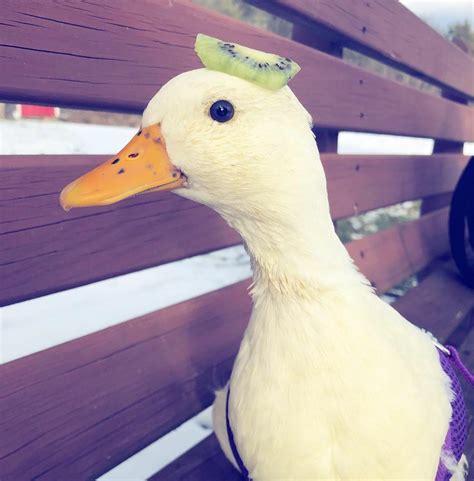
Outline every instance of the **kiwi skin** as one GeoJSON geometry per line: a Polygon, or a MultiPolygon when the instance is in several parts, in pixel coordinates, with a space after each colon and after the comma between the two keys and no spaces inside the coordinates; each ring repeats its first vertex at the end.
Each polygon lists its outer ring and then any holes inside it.
{"type": "Polygon", "coordinates": [[[223,41],[200,33],[196,36],[195,50],[205,67],[239,77],[268,89],[277,90],[286,85],[300,70],[300,65],[288,58],[256,50],[233,43],[223,41]]]}

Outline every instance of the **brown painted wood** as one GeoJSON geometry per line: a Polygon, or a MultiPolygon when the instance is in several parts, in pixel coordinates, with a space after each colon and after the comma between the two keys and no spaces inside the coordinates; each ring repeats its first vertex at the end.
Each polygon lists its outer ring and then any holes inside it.
{"type": "MultiPolygon", "coordinates": [[[[462,154],[464,149],[464,143],[462,142],[437,139],[434,143],[433,148],[433,154],[462,154]]],[[[449,205],[451,201],[451,195],[439,194],[430,197],[423,200],[421,208],[421,212],[424,214],[449,205]]],[[[443,97],[453,99],[449,93],[443,92],[443,97]]],[[[465,99],[460,102],[466,104],[465,99]]]]}
{"type": "Polygon", "coordinates": [[[444,193],[424,198],[421,207],[421,212],[423,215],[442,208],[449,206],[452,198],[452,193],[444,193]]]}
{"type": "Polygon", "coordinates": [[[150,477],[148,481],[242,481],[242,478],[238,472],[225,457],[222,452],[215,435],[211,435],[192,449],[183,455],[166,467],[161,471],[150,477]]]}
{"type": "Polygon", "coordinates": [[[468,157],[457,155],[405,156],[361,155],[340,155],[323,153],[321,156],[328,179],[328,187],[332,217],[336,220],[405,201],[423,198],[452,192],[461,173],[467,164],[468,157]]]}
{"type": "Polygon", "coordinates": [[[432,333],[439,339],[443,341],[449,340],[455,330],[459,325],[467,320],[472,323],[472,319],[468,320],[474,311],[474,291],[463,284],[454,265],[450,263],[438,263],[419,285],[411,290],[397,301],[394,306],[404,317],[432,333]]]}
{"type": "Polygon", "coordinates": [[[360,269],[376,288],[379,294],[384,292],[410,275],[419,271],[429,265],[432,260],[448,252],[449,246],[447,223],[448,219],[448,209],[446,208],[426,215],[415,221],[401,224],[356,241],[351,242],[346,247],[360,269]]]}
{"type": "Polygon", "coordinates": [[[144,447],[211,403],[214,389],[222,385],[227,378],[244,328],[249,317],[250,303],[244,282],[76,340],[19,360],[0,367],[2,382],[0,409],[2,416],[2,436],[0,440],[0,470],[2,481],[36,480],[40,481],[77,480],[92,480],[144,447]]]}
{"type": "Polygon", "coordinates": [[[395,0],[384,0],[356,1],[338,0],[327,1],[319,0],[248,0],[248,1],[298,24],[312,28],[314,37],[321,37],[332,43],[347,46],[436,84],[445,89],[457,92],[462,96],[474,97],[474,60],[454,44],[448,41],[405,7],[402,3],[395,0]]]}
{"type": "Polygon", "coordinates": [[[204,32],[268,51],[274,51],[295,58],[304,69],[292,82],[294,90],[313,115],[317,126],[339,130],[369,131],[460,140],[474,140],[474,109],[414,89],[380,77],[310,48],[201,8],[183,0],[139,0],[132,2],[125,0],[74,3],[45,0],[40,3],[23,0],[4,0],[2,12],[2,40],[0,46],[0,71],[10,72],[0,77],[0,99],[13,102],[46,103],[62,106],[131,112],[140,112],[157,89],[176,74],[201,66],[193,50],[194,37],[197,32],[204,32]]]}
{"type": "MultiPolygon", "coordinates": [[[[5,156],[0,158],[0,171],[2,179],[0,190],[0,276],[2,280],[0,304],[8,304],[202,253],[239,243],[241,239],[217,215],[207,208],[168,193],[149,194],[130,199],[113,206],[73,210],[67,213],[62,211],[58,202],[60,190],[71,180],[103,160],[103,156],[5,156]]],[[[335,219],[403,201],[451,191],[467,161],[464,156],[341,156],[325,153],[322,157],[328,177],[332,214],[335,219]]]]}

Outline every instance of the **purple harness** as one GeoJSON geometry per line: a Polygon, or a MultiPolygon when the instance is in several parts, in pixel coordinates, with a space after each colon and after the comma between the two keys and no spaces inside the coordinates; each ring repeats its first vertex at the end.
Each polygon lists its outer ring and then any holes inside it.
{"type": "MultiPolygon", "coordinates": [[[[468,431],[467,426],[467,415],[461,385],[454,369],[455,365],[472,387],[474,387],[474,377],[463,364],[456,349],[452,346],[446,346],[446,350],[438,347],[442,368],[449,377],[451,381],[451,386],[454,396],[451,402],[452,410],[452,415],[448,430],[442,450],[453,454],[458,463],[463,453],[467,438],[468,431]]],[[[435,481],[448,481],[451,475],[440,460],[436,476],[435,481]]]]}
{"type": "MultiPolygon", "coordinates": [[[[439,351],[441,366],[451,380],[451,388],[454,394],[451,404],[452,408],[452,415],[448,430],[442,450],[449,453],[452,453],[458,463],[463,453],[467,438],[467,416],[465,404],[460,383],[453,366],[456,366],[471,386],[474,387],[474,377],[468,370],[462,362],[456,349],[451,346],[443,347],[437,345],[439,351]]],[[[234,437],[230,422],[229,415],[230,385],[227,392],[226,407],[226,423],[227,433],[231,449],[240,471],[245,481],[252,481],[249,472],[244,463],[239,453],[234,437]]],[[[450,474],[440,459],[435,481],[449,481],[450,474]]]]}

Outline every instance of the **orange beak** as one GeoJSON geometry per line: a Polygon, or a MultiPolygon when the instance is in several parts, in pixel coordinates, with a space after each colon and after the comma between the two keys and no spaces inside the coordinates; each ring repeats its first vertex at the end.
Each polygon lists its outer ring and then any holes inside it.
{"type": "Polygon", "coordinates": [[[145,192],[175,189],[184,186],[186,179],[179,169],[174,166],[169,159],[159,125],[153,125],[139,131],[136,135],[118,154],[66,186],[62,191],[60,197],[61,206],[67,211],[74,207],[98,206],[111,204],[131,196],[145,192]]]}

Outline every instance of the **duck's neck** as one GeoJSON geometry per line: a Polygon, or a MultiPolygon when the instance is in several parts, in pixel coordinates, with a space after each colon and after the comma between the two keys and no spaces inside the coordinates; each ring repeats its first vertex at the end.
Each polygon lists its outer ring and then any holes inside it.
{"type": "Polygon", "coordinates": [[[252,292],[255,300],[267,295],[296,298],[301,297],[306,299],[315,297],[320,299],[324,292],[359,287],[366,288],[364,278],[359,274],[345,248],[337,236],[330,215],[326,197],[322,196],[315,202],[310,198],[303,201],[300,209],[276,219],[265,218],[262,222],[243,220],[232,223],[242,236],[251,259],[253,271],[253,287],[252,292]]]}
{"type": "Polygon", "coordinates": [[[362,304],[370,291],[367,281],[356,269],[344,246],[337,236],[330,214],[325,178],[317,150],[308,148],[305,152],[299,152],[299,159],[308,154],[304,168],[287,173],[287,178],[275,176],[265,180],[273,191],[252,191],[249,195],[260,195],[258,203],[254,198],[243,201],[242,214],[220,210],[221,215],[241,234],[251,258],[253,273],[252,297],[254,305],[250,321],[241,345],[232,376],[236,383],[254,380],[258,386],[262,378],[273,379],[278,384],[283,372],[292,373],[287,364],[291,362],[297,372],[303,372],[303,365],[327,365],[328,372],[334,357],[325,355],[326,346],[344,345],[339,342],[350,330],[351,311],[360,299],[362,304]]]}
{"type": "Polygon", "coordinates": [[[242,235],[251,258],[253,270],[253,284],[251,292],[253,300],[253,311],[241,345],[232,376],[239,390],[253,392],[250,384],[254,381],[259,386],[263,378],[273,386],[295,381],[294,372],[298,372],[297,379],[304,379],[304,372],[314,372],[317,366],[325,366],[326,372],[332,372],[333,357],[328,355],[327,346],[345,345],[341,341],[351,328],[351,319],[347,312],[347,306],[356,307],[358,299],[363,299],[369,290],[362,277],[355,268],[345,248],[336,235],[329,212],[320,208],[315,216],[305,210],[286,217],[285,221],[259,223],[242,221],[233,224],[242,235]]]}

